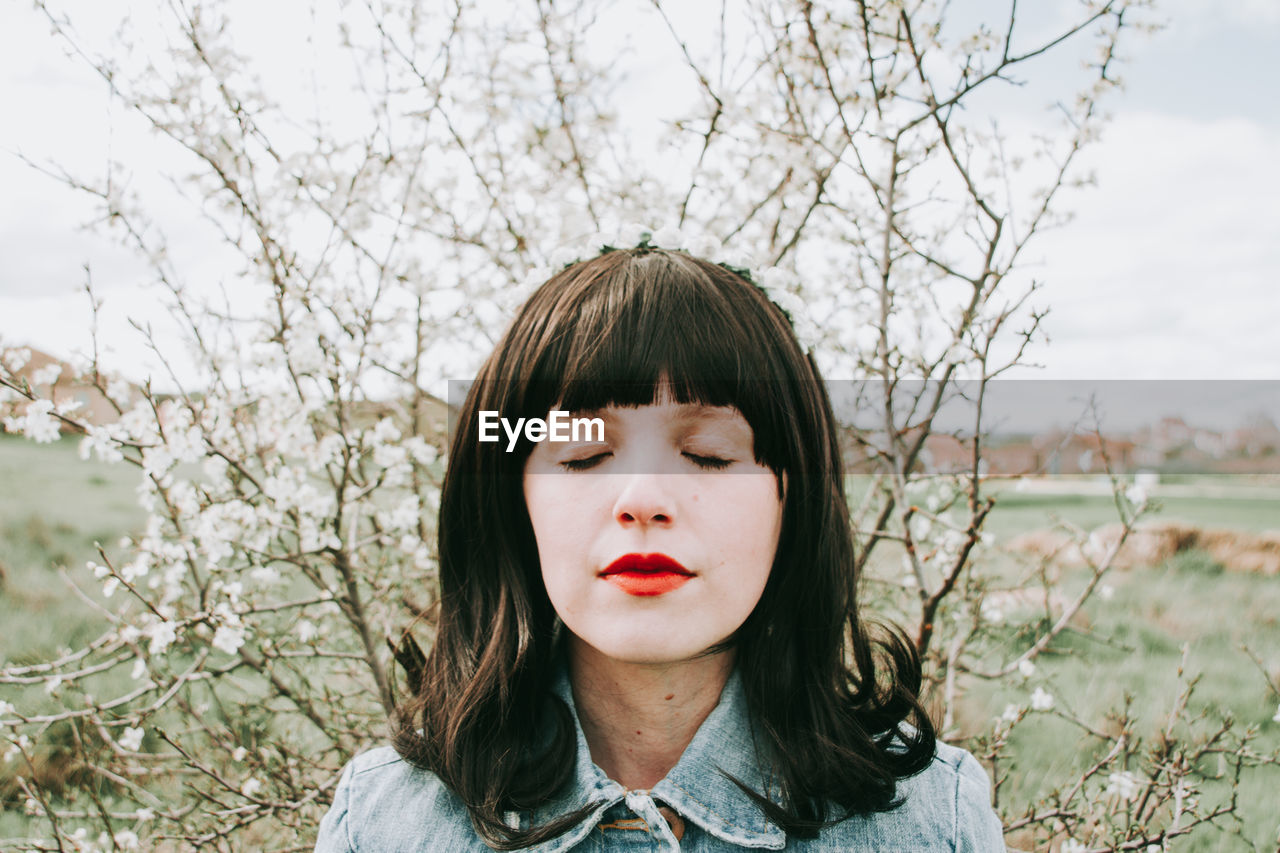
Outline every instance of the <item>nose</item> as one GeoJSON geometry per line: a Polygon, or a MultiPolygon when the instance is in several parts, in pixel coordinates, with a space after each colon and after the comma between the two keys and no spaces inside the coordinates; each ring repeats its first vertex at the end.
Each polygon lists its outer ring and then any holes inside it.
{"type": "Polygon", "coordinates": [[[675,502],[662,476],[650,473],[628,475],[614,507],[614,518],[625,527],[636,525],[668,526],[675,521],[675,502]]]}

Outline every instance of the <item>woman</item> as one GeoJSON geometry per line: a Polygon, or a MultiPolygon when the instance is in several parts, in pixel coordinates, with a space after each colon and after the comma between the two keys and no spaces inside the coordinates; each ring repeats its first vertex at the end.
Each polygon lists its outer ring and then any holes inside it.
{"type": "Polygon", "coordinates": [[[343,773],[316,850],[617,850],[1003,850],[1001,825],[990,808],[987,774],[968,753],[939,743],[918,699],[922,672],[913,648],[895,631],[870,632],[857,609],[853,545],[831,405],[812,359],[802,353],[787,315],[742,271],[648,243],[569,265],[533,293],[486,364],[460,412],[441,502],[439,545],[441,598],[438,631],[413,698],[400,709],[393,745],[356,756],[343,773]],[[546,441],[548,430],[527,424],[558,410],[582,419],[583,430],[566,441],[546,441]],[[490,441],[495,416],[505,424],[501,441],[490,441]]]}

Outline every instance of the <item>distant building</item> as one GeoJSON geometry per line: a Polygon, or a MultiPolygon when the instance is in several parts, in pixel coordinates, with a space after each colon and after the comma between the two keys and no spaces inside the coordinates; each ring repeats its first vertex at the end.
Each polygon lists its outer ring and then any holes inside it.
{"type": "Polygon", "coordinates": [[[1229,453],[1257,456],[1269,455],[1280,453],[1280,429],[1266,414],[1256,414],[1248,419],[1244,425],[1226,432],[1224,439],[1226,448],[1229,453]]]}
{"type": "MultiPolygon", "coordinates": [[[[6,368],[5,375],[27,383],[39,397],[52,400],[57,406],[76,405],[74,411],[66,412],[67,416],[78,422],[99,426],[118,421],[119,412],[105,394],[88,378],[80,377],[76,368],[70,364],[46,353],[30,347],[11,347],[0,351],[0,363],[7,365],[30,353],[29,358],[15,371],[11,372],[6,368]]],[[[127,408],[140,396],[140,391],[133,385],[117,381],[115,391],[120,405],[127,408]]],[[[0,405],[0,416],[21,415],[27,404],[22,399],[0,405]]],[[[104,386],[110,380],[103,377],[104,386]]]]}

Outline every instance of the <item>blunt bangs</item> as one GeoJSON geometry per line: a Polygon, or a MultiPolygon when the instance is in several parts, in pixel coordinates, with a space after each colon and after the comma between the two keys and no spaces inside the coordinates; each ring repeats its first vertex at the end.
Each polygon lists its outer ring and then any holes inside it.
{"type": "Polygon", "coordinates": [[[610,406],[636,407],[655,403],[666,394],[676,403],[735,407],[754,429],[756,459],[779,473],[794,459],[785,437],[798,434],[795,406],[805,397],[803,384],[814,381],[784,314],[755,286],[727,268],[678,252],[638,249],[615,251],[565,269],[539,289],[513,324],[507,354],[512,364],[498,365],[497,375],[526,377],[511,384],[508,405],[520,417],[543,417],[552,409],[586,413],[610,406]]]}

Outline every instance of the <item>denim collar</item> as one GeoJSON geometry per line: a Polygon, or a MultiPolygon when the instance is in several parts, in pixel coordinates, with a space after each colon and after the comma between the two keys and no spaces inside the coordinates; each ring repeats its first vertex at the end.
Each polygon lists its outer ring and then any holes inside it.
{"type": "Polygon", "coordinates": [[[778,803],[781,795],[765,773],[754,742],[745,692],[737,668],[730,674],[717,705],[704,721],[674,768],[649,791],[628,791],[593,764],[574,703],[567,667],[561,662],[551,691],[568,706],[574,721],[577,749],[573,781],[557,796],[533,811],[533,823],[542,824],[581,808],[591,806],[590,816],[572,830],[530,849],[542,853],[557,853],[571,848],[592,831],[608,809],[623,799],[638,816],[657,828],[672,850],[679,846],[657,811],[656,801],[661,801],[708,833],[730,844],[757,849],[783,849],[787,840],[784,832],[769,820],[759,806],[721,772],[727,773],[778,803]]]}

